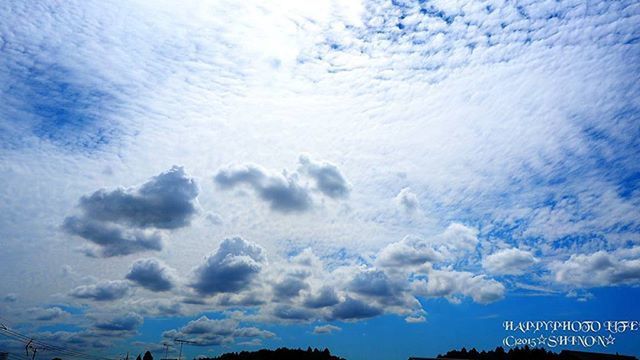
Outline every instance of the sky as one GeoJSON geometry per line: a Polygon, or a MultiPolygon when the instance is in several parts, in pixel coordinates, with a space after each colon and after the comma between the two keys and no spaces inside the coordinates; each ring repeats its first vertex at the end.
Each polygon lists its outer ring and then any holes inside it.
{"type": "MultiPolygon", "coordinates": [[[[187,358],[267,347],[325,347],[348,359],[402,359],[412,356],[432,356],[461,346],[491,349],[504,344],[504,321],[640,320],[640,237],[640,4],[633,1],[311,1],[53,1],[5,1],[0,6],[0,323],[47,343],[115,358],[148,350],[160,357],[163,343],[179,338],[198,342],[183,349],[187,358]]],[[[639,332],[618,333],[615,345],[588,350],[640,355],[639,332]]],[[[15,343],[0,338],[0,348],[15,349],[15,343]]]]}

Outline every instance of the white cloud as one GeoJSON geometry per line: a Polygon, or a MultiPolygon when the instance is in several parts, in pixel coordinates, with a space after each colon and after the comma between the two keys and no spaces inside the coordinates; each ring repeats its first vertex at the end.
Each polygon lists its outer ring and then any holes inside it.
{"type": "Polygon", "coordinates": [[[432,270],[428,275],[428,279],[414,282],[414,289],[417,295],[428,297],[445,297],[453,301],[458,301],[458,296],[465,296],[470,297],[476,302],[483,304],[490,303],[502,299],[505,294],[505,287],[500,283],[483,275],[475,275],[469,272],[462,271],[442,270],[432,270]]]}
{"type": "Polygon", "coordinates": [[[419,207],[419,201],[417,196],[409,187],[405,187],[398,193],[394,199],[400,208],[409,213],[416,211],[419,207]]]}
{"type": "Polygon", "coordinates": [[[514,248],[509,249],[503,249],[486,256],[482,261],[482,266],[490,273],[498,275],[522,275],[533,265],[538,261],[530,252],[514,248]]]}
{"type": "Polygon", "coordinates": [[[560,284],[564,284],[570,287],[583,287],[587,288],[594,287],[623,285],[626,284],[636,284],[640,282],[640,260],[637,256],[630,258],[626,258],[624,249],[613,253],[604,251],[598,251],[592,254],[575,254],[565,261],[552,264],[551,268],[554,272],[554,280],[560,284]]]}
{"type": "Polygon", "coordinates": [[[29,313],[35,320],[44,321],[59,321],[71,315],[60,307],[54,306],[52,307],[42,308],[38,308],[30,309],[29,313]]]}
{"type": "Polygon", "coordinates": [[[405,318],[405,321],[408,323],[421,323],[426,322],[426,317],[422,315],[413,315],[405,318]]]}
{"type": "Polygon", "coordinates": [[[425,264],[442,260],[442,256],[435,250],[431,244],[423,240],[410,237],[405,237],[401,241],[389,244],[380,251],[376,259],[376,264],[383,267],[408,267],[425,265],[425,264]]]}
{"type": "Polygon", "coordinates": [[[328,324],[327,325],[323,325],[315,326],[313,332],[315,334],[330,334],[334,332],[337,332],[343,330],[339,327],[334,325],[328,324]]]}
{"type": "Polygon", "coordinates": [[[451,223],[442,234],[436,236],[435,240],[439,242],[455,256],[459,256],[459,254],[474,252],[479,242],[478,237],[478,230],[474,228],[458,223],[451,223]]]}

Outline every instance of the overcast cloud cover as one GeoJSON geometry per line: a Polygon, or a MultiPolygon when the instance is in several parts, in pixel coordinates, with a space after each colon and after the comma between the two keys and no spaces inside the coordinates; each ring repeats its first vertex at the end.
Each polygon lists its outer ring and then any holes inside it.
{"type": "MultiPolygon", "coordinates": [[[[192,338],[202,346],[188,356],[259,346],[326,346],[348,359],[406,357],[418,349],[429,354],[449,350],[423,340],[429,333],[455,334],[454,328],[437,328],[438,316],[467,314],[488,319],[529,314],[513,312],[513,303],[532,304],[536,301],[603,302],[600,312],[636,292],[640,281],[640,5],[632,1],[422,1],[271,1],[258,3],[223,1],[7,1],[0,3],[0,125],[0,320],[45,341],[112,354],[154,348],[168,338],[192,338]],[[375,346],[361,353],[339,340],[366,332],[375,346]],[[391,329],[406,345],[399,350],[383,346],[381,329],[391,329]]],[[[497,338],[484,343],[489,349],[499,345],[497,338]]],[[[640,353],[638,346],[621,349],[640,353]]]]}

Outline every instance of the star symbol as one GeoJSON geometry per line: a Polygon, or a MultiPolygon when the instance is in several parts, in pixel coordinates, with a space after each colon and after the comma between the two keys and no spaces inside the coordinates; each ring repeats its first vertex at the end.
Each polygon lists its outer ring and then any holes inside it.
{"type": "Polygon", "coordinates": [[[547,337],[546,339],[542,333],[537,339],[538,344],[543,345],[543,344],[546,345],[546,343],[547,337]]]}
{"type": "Polygon", "coordinates": [[[606,343],[606,345],[613,345],[615,340],[615,336],[614,338],[610,333],[609,335],[606,339],[605,337],[606,343]]]}

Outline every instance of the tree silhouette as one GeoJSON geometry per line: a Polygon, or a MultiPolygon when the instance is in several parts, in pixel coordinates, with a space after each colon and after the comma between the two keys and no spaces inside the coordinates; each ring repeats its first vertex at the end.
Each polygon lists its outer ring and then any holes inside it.
{"type": "Polygon", "coordinates": [[[143,360],[153,360],[153,357],[150,351],[146,351],[143,357],[143,360]]]}
{"type": "MultiPolygon", "coordinates": [[[[576,355],[570,351],[563,351],[559,354],[540,348],[530,348],[526,346],[522,348],[512,348],[507,352],[501,347],[497,347],[495,350],[486,352],[485,351],[479,352],[474,348],[468,351],[464,348],[460,350],[452,350],[443,355],[438,355],[438,358],[460,359],[479,360],[573,360],[577,359],[576,355]]],[[[626,356],[598,354],[593,353],[595,359],[637,359],[634,357],[630,357],[626,356]]]]}
{"type": "Polygon", "coordinates": [[[323,351],[309,347],[308,350],[280,348],[275,350],[267,350],[265,349],[253,352],[249,352],[245,351],[237,353],[227,353],[215,358],[202,358],[199,360],[344,360],[344,359],[331,355],[329,350],[325,348],[323,351]]]}

